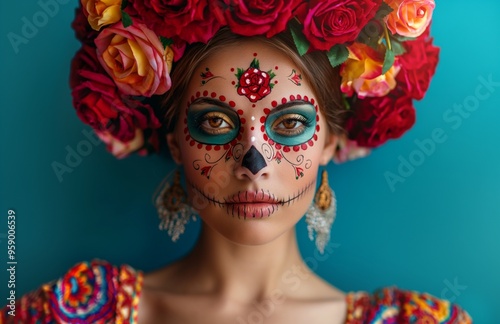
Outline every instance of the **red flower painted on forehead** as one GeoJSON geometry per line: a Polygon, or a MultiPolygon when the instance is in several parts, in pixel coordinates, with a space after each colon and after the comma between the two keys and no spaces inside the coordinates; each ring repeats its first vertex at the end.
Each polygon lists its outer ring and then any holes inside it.
{"type": "Polygon", "coordinates": [[[275,85],[270,83],[270,80],[274,78],[275,74],[270,70],[267,72],[260,70],[259,64],[258,60],[254,58],[249,67],[245,72],[243,69],[238,68],[238,72],[235,74],[238,79],[238,82],[236,86],[238,94],[247,97],[250,101],[254,103],[260,100],[266,96],[271,93],[271,89],[275,85]]]}

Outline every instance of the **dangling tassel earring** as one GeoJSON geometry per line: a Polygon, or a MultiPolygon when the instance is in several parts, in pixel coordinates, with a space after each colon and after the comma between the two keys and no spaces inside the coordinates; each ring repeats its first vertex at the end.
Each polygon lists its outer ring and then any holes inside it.
{"type": "Polygon", "coordinates": [[[315,244],[320,253],[323,254],[327,243],[329,242],[331,228],[336,216],[336,201],[334,191],[329,187],[328,180],[328,175],[326,170],[323,170],[321,179],[321,183],[313,202],[306,214],[306,220],[308,233],[310,241],[314,240],[314,232],[316,236],[315,244]]]}
{"type": "Polygon", "coordinates": [[[160,220],[159,230],[166,230],[173,242],[177,241],[180,235],[184,233],[185,229],[185,225],[189,222],[190,218],[194,221],[196,221],[196,215],[192,207],[187,202],[187,195],[180,183],[180,172],[176,171],[173,178],[173,182],[171,186],[168,183],[168,175],[159,187],[163,187],[158,195],[155,200],[155,205],[157,209],[160,220]]]}

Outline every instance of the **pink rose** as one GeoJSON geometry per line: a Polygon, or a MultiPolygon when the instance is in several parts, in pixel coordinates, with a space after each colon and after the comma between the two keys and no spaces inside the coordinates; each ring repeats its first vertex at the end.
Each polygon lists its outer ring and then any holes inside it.
{"type": "Polygon", "coordinates": [[[171,83],[168,66],[172,63],[166,61],[169,57],[171,60],[173,56],[167,56],[166,51],[157,36],[143,24],[134,21],[133,25],[125,28],[121,22],[104,29],[95,40],[98,58],[107,73],[109,74],[123,94],[137,96],[143,96],[147,97],[164,94],[171,87],[171,83]]]}
{"type": "Polygon", "coordinates": [[[371,150],[368,148],[358,146],[357,142],[349,139],[341,135],[338,140],[337,148],[334,156],[333,157],[333,161],[338,164],[344,163],[353,160],[365,157],[370,154],[371,150]]]}
{"type": "Polygon", "coordinates": [[[116,138],[108,132],[102,132],[96,131],[97,136],[106,144],[107,150],[119,159],[125,158],[132,153],[140,149],[144,144],[144,137],[142,131],[136,128],[134,136],[131,140],[127,142],[123,142],[116,138]]]}
{"type": "Polygon", "coordinates": [[[421,35],[429,25],[432,19],[432,16],[435,5],[434,0],[389,0],[387,3],[394,11],[384,18],[388,28],[392,33],[407,37],[417,37],[421,35]]]}
{"type": "MultiPolygon", "coordinates": [[[[315,0],[309,1],[307,13],[303,21],[303,32],[305,36],[311,44],[312,49],[321,50],[330,50],[334,45],[347,43],[355,41],[362,30],[365,26],[375,15],[383,0],[366,0],[362,1],[354,0],[324,0],[326,1],[315,0]]],[[[305,9],[299,8],[301,12],[305,9]]]]}

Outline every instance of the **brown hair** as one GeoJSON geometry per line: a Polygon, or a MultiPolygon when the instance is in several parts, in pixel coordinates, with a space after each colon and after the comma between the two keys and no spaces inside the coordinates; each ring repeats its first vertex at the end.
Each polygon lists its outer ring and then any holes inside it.
{"type": "MultiPolygon", "coordinates": [[[[281,51],[295,63],[301,72],[304,78],[311,86],[316,96],[321,111],[325,117],[330,132],[340,135],[344,133],[343,126],[345,110],[340,89],[340,80],[339,68],[333,68],[324,52],[317,51],[300,56],[297,52],[293,39],[289,32],[283,32],[271,38],[256,36],[255,38],[281,51]]],[[[175,126],[179,115],[180,100],[184,97],[189,82],[200,62],[227,45],[237,43],[248,37],[236,35],[226,28],[222,28],[207,44],[198,43],[188,46],[183,56],[174,66],[171,76],[173,86],[167,93],[162,103],[162,110],[164,114],[167,131],[171,132],[175,126]]]]}

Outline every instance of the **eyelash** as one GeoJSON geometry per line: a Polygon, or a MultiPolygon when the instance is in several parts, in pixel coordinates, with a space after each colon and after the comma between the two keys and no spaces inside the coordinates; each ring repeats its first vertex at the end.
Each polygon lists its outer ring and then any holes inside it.
{"type": "Polygon", "coordinates": [[[196,120],[197,128],[210,135],[214,135],[225,134],[234,129],[234,125],[230,118],[226,115],[222,113],[218,112],[210,112],[203,115],[198,119],[196,120]],[[209,122],[212,119],[220,119],[230,127],[226,126],[221,128],[214,128],[210,126],[205,126],[204,124],[209,122]]]}
{"type": "Polygon", "coordinates": [[[272,126],[273,131],[283,136],[295,136],[304,133],[305,129],[311,124],[309,120],[305,117],[301,115],[297,114],[285,114],[276,119],[272,126]],[[281,128],[279,129],[276,127],[286,121],[296,121],[302,124],[292,129],[281,128]]]}

